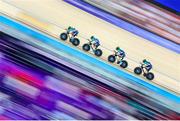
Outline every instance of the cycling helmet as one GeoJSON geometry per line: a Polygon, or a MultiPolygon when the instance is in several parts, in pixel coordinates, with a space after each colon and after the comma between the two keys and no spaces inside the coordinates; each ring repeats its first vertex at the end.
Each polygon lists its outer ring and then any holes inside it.
{"type": "Polygon", "coordinates": [[[121,50],[120,47],[116,47],[116,50],[121,50]]]}
{"type": "Polygon", "coordinates": [[[91,39],[94,39],[96,37],[92,36],[91,35],[91,39]]]}
{"type": "Polygon", "coordinates": [[[143,59],[143,63],[147,62],[147,60],[145,59],[143,59]]]}
{"type": "Polygon", "coordinates": [[[69,26],[68,29],[71,29],[73,27],[69,26]]]}

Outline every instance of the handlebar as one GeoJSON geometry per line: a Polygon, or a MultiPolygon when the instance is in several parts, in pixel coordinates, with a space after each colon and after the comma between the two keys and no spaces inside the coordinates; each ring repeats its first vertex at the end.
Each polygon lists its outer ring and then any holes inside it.
{"type": "Polygon", "coordinates": [[[92,45],[91,40],[89,39],[85,39],[88,40],[89,44],[92,45]]]}

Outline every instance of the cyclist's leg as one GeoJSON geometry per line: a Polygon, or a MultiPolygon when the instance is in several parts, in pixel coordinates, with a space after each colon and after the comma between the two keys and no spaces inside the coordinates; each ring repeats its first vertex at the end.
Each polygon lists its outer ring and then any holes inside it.
{"type": "Polygon", "coordinates": [[[118,56],[117,63],[118,65],[122,60],[122,56],[120,55],[116,55],[118,56]]]}

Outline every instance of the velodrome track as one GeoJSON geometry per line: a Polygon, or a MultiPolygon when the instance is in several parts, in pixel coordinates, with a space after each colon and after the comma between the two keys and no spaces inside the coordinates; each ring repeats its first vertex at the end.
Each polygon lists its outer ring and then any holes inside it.
{"type": "MultiPolygon", "coordinates": [[[[154,68],[154,72],[156,76],[153,82],[179,94],[180,90],[179,85],[179,78],[178,71],[179,71],[177,67],[179,56],[178,54],[166,49],[132,34],[95,17],[67,4],[62,1],[52,1],[45,0],[46,4],[41,4],[41,1],[24,1],[11,1],[11,3],[22,9],[27,10],[25,11],[17,10],[17,8],[11,7],[1,2],[0,6],[1,12],[9,15],[14,18],[32,26],[57,38],[62,31],[62,28],[66,28],[66,27],[70,25],[76,27],[80,32],[81,37],[89,38],[92,35],[97,35],[101,40],[103,47],[104,54],[103,59],[107,60],[106,59],[111,52],[105,48],[112,50],[118,45],[124,49],[127,53],[129,65],[128,71],[132,71],[134,67],[138,66],[138,61],[140,62],[142,58],[147,58],[153,62],[154,68]],[[61,28],[57,27],[58,26],[51,24],[54,23],[61,27],[61,28]],[[53,6],[53,8],[48,6],[48,5],[53,6]],[[33,9],[30,7],[33,6],[33,9]]],[[[80,38],[82,43],[88,42],[84,38],[80,38]]]]}
{"type": "MultiPolygon", "coordinates": [[[[49,54],[48,58],[51,58],[57,62],[59,62],[69,68],[77,70],[86,75],[89,76],[93,77],[94,79],[98,79],[98,81],[94,81],[94,83],[98,83],[101,82],[102,84],[106,84],[121,92],[130,93],[124,86],[132,88],[140,93],[141,92],[140,96],[141,95],[147,95],[146,97],[148,100],[150,96],[152,98],[150,99],[155,99],[155,102],[161,105],[167,106],[167,107],[177,111],[179,112],[179,109],[173,108],[178,106],[179,98],[176,96],[159,88],[156,88],[152,86],[145,86],[149,88],[144,88],[144,83],[143,86],[137,83],[134,83],[132,79],[128,81],[123,79],[125,75],[126,74],[119,73],[122,75],[117,78],[113,73],[109,73],[104,70],[100,68],[98,68],[98,66],[103,64],[97,62],[97,60],[95,64],[94,62],[89,63],[86,61],[81,59],[82,57],[81,58],[77,58],[77,54],[73,54],[67,53],[71,50],[74,50],[70,52],[75,53],[76,49],[71,49],[71,48],[51,39],[44,36],[40,33],[26,27],[24,27],[18,23],[10,22],[12,20],[9,20],[9,24],[8,25],[6,24],[0,23],[0,30],[3,32],[21,40],[22,41],[29,44],[29,45],[25,46],[24,47],[28,48],[41,54],[47,56],[46,50],[49,54]],[[13,24],[17,26],[14,28],[12,27],[13,24]],[[40,51],[39,51],[40,48],[46,52],[40,51]],[[78,61],[72,61],[76,59],[80,60],[78,61]],[[37,49],[33,48],[34,47],[36,47],[37,45],[37,49]],[[56,49],[57,46],[60,49],[56,49]],[[61,51],[62,47],[64,51],[61,51]],[[51,46],[53,44],[56,46],[51,46]],[[34,45],[32,46],[28,46],[30,45],[34,45]],[[40,47],[38,46],[41,45],[40,47]],[[45,48],[47,49],[42,49],[45,48]]],[[[72,76],[68,76],[69,74],[63,72],[58,70],[57,68],[52,69],[51,66],[41,66],[39,66],[43,64],[42,63],[38,65],[42,70],[46,70],[48,72],[53,72],[56,74],[63,74],[69,77],[70,78],[72,78],[72,76]]],[[[87,87],[82,80],[78,78],[75,79],[73,83],[77,82],[84,85],[83,87],[87,87]]],[[[11,39],[12,43],[13,41],[19,46],[25,45],[20,41],[16,43],[17,40],[11,39]]],[[[9,41],[7,36],[5,35],[0,36],[7,39],[4,41],[9,41]]],[[[3,21],[8,21],[2,17],[0,17],[0,21],[5,20],[3,21]]],[[[88,57],[90,61],[94,59],[88,57]]],[[[32,55],[36,56],[38,55],[34,54],[32,55]]],[[[34,61],[30,61],[31,64],[34,61]]],[[[19,58],[17,54],[16,56],[19,58]]],[[[5,42],[6,44],[9,43],[5,42]]],[[[26,58],[25,61],[27,62],[26,58]]],[[[91,85],[90,87],[87,88],[91,88],[91,85]]],[[[103,92],[99,93],[102,94],[103,92]]],[[[86,56],[86,54],[83,55],[86,56]]],[[[8,52],[7,50],[6,53],[8,52]]],[[[29,55],[28,53],[27,56],[29,55]]]]}
{"type": "MultiPolygon", "coordinates": [[[[132,88],[140,93],[140,92],[145,95],[149,96],[157,101],[155,102],[161,105],[167,106],[173,110],[177,110],[179,113],[179,108],[175,109],[174,108],[174,107],[178,107],[179,101],[179,97],[166,91],[147,83],[121,71],[112,67],[112,66],[108,65],[89,56],[84,53],[84,54],[77,50],[65,45],[64,44],[44,35],[43,34],[16,22],[15,22],[8,18],[1,16],[0,17],[0,22],[1,20],[0,28],[2,31],[22,40],[26,43],[34,43],[36,47],[37,45],[41,45],[40,48],[45,47],[45,51],[49,50],[48,53],[51,52],[56,53],[59,55],[54,54],[58,57],[62,54],[61,58],[69,58],[71,60],[71,64],[70,68],[74,68],[73,63],[77,63],[75,65],[76,67],[80,65],[81,68],[85,66],[85,67],[87,71],[80,71],[83,73],[88,73],[90,74],[86,74],[99,80],[96,82],[101,82],[119,90],[122,90],[122,86],[125,85],[128,87],[132,88]],[[90,62],[86,61],[88,60],[92,60],[90,62]],[[100,79],[99,75],[103,77],[100,79]],[[79,61],[74,61],[74,60],[78,60],[79,61]],[[108,81],[105,80],[108,79],[108,81]],[[104,78],[103,80],[101,79],[104,78]]],[[[55,69],[52,70],[45,67],[48,67],[46,66],[40,67],[49,72],[54,71],[55,73],[60,72],[55,69]]],[[[48,55],[50,56],[56,60],[56,61],[60,59],[60,58],[56,58],[56,59],[52,56],[53,54],[52,55],[48,55]]],[[[66,66],[70,64],[68,62],[66,59],[66,66]]],[[[61,60],[60,63],[64,64],[64,61],[61,60]]],[[[126,94],[127,94],[127,90],[123,90],[126,94]]],[[[82,69],[78,69],[78,71],[82,70],[82,69]]],[[[78,80],[81,82],[78,78],[77,82],[78,80]]],[[[35,49],[37,51],[34,47],[33,50],[35,49]]],[[[41,54],[43,54],[42,51],[41,54]]]]}

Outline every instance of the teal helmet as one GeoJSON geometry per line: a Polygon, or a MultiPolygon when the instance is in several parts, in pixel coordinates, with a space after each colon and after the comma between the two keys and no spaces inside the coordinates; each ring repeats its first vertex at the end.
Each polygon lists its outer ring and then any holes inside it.
{"type": "Polygon", "coordinates": [[[147,60],[145,59],[143,59],[143,63],[147,62],[147,60]]]}
{"type": "Polygon", "coordinates": [[[91,35],[91,39],[94,39],[96,37],[92,36],[91,35]]]}
{"type": "Polygon", "coordinates": [[[121,50],[121,48],[120,47],[116,47],[116,50],[121,50]]]}

